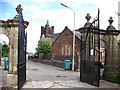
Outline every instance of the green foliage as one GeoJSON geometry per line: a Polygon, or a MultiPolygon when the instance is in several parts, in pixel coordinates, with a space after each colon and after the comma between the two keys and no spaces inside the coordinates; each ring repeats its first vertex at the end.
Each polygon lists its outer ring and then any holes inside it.
{"type": "Polygon", "coordinates": [[[116,76],[118,77],[109,77],[108,81],[113,82],[111,83],[116,83],[120,84],[120,76],[116,76]]]}
{"type": "Polygon", "coordinates": [[[42,53],[46,54],[52,51],[52,47],[50,42],[46,40],[40,40],[39,39],[38,44],[36,49],[37,53],[42,53]]]}
{"type": "Polygon", "coordinates": [[[4,42],[2,46],[2,57],[8,57],[8,51],[9,53],[8,49],[8,45],[4,42]]]}

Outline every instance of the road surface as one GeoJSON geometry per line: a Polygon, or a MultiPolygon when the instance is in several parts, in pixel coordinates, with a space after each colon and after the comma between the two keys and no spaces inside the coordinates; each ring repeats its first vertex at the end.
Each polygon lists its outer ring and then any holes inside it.
{"type": "Polygon", "coordinates": [[[101,89],[102,88],[107,88],[106,90],[109,90],[110,87],[114,89],[110,89],[110,90],[119,90],[118,89],[119,86],[116,84],[111,83],[103,80],[103,81],[100,82],[100,87],[98,88],[89,84],[81,82],[80,79],[80,72],[66,71],[64,69],[55,67],[48,65],[43,64],[30,61],[27,61],[27,71],[26,69],[27,75],[27,80],[28,80],[26,84],[25,84],[23,88],[47,88],[49,90],[51,88],[69,88],[71,90],[75,90],[73,89],[77,90],[74,88],[78,88],[78,89],[79,90],[79,88],[83,88],[81,89],[84,90],[90,90],[90,89],[92,90],[93,88],[97,88],[97,90],[101,89]]]}
{"type": "Polygon", "coordinates": [[[65,71],[65,70],[61,68],[55,67],[48,65],[34,62],[30,61],[27,61],[27,77],[33,80],[34,81],[38,81],[36,80],[43,81],[50,81],[63,80],[61,81],[67,80],[65,81],[72,80],[79,80],[80,76],[80,73],[78,72],[69,71],[65,71]]]}

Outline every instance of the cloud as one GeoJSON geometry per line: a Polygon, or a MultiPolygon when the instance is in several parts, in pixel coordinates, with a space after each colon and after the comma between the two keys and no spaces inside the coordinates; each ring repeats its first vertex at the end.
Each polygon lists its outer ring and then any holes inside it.
{"type": "MultiPolygon", "coordinates": [[[[91,17],[92,15],[91,22],[96,17],[98,12],[98,8],[100,8],[100,28],[105,29],[106,29],[108,25],[109,25],[108,20],[110,16],[113,16],[114,21],[113,24],[116,28],[117,30],[118,26],[118,18],[115,12],[118,12],[118,1],[120,0],[110,0],[109,2],[104,0],[105,1],[99,0],[3,0],[1,1],[6,2],[13,6],[14,10],[12,11],[14,11],[17,5],[20,4],[22,5],[23,11],[24,20],[29,22],[30,23],[27,29],[26,29],[28,32],[28,51],[32,51],[35,52],[35,48],[40,37],[41,31],[41,26],[43,26],[45,25],[47,20],[49,20],[50,24],[50,25],[55,27],[55,33],[60,32],[64,29],[65,26],[68,26],[69,29],[73,30],[73,12],[67,8],[64,7],[59,4],[62,3],[70,7],[74,10],[76,15],[75,18],[75,28],[77,29],[81,27],[83,27],[86,22],[86,21],[85,17],[87,13],[90,13],[91,17]]],[[[7,13],[5,18],[7,18],[9,19],[7,13]]],[[[18,13],[14,13],[15,16],[18,13]]],[[[6,13],[8,12],[4,11],[4,13],[6,13]]]]}
{"type": "Polygon", "coordinates": [[[9,43],[9,39],[6,35],[2,34],[0,34],[0,43],[3,43],[3,41],[7,43],[8,44],[9,43]]]}

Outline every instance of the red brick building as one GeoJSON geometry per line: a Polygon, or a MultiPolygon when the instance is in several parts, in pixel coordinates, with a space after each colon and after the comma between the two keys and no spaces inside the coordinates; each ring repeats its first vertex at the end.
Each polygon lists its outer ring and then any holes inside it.
{"type": "MultiPolygon", "coordinates": [[[[55,56],[72,56],[73,52],[73,32],[67,27],[64,28],[64,29],[59,35],[53,43],[52,46],[53,46],[53,50],[52,54],[55,56]]],[[[75,54],[79,54],[80,52],[80,38],[81,34],[77,31],[75,31],[75,54]]]]}
{"type": "MultiPolygon", "coordinates": [[[[51,43],[52,41],[53,52],[52,50],[52,55],[57,56],[72,56],[73,52],[72,54],[73,50],[73,31],[72,31],[66,26],[62,32],[60,33],[58,33],[54,34],[54,29],[53,25],[51,28],[50,26],[48,20],[46,24],[44,28],[44,26],[41,26],[41,34],[40,38],[42,38],[42,36],[43,36],[49,40],[51,43]]],[[[80,41],[81,33],[79,31],[75,31],[75,55],[80,53],[80,41]]]]}
{"type": "MultiPolygon", "coordinates": [[[[47,21],[46,25],[41,27],[41,34],[40,38],[42,38],[42,36],[43,36],[48,39],[52,42],[52,49],[53,47],[52,53],[47,56],[44,57],[44,59],[50,59],[48,60],[50,63],[51,57],[53,61],[52,63],[54,62],[55,65],[60,65],[61,68],[61,66],[64,67],[64,61],[67,59],[71,60],[72,63],[73,47],[73,31],[72,31],[66,26],[62,32],[60,33],[53,34],[54,32],[53,26],[50,28],[49,22],[47,21]]],[[[75,31],[75,55],[74,60],[75,58],[75,63],[76,65],[74,66],[78,66],[78,60],[80,60],[78,57],[79,54],[80,56],[80,41],[81,33],[79,31],[75,31]]]]}

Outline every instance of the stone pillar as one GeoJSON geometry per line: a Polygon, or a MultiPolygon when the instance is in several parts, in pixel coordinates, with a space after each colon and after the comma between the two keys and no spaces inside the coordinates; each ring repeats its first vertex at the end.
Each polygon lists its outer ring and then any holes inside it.
{"type": "Polygon", "coordinates": [[[10,37],[9,44],[9,55],[10,53],[9,58],[9,66],[8,73],[11,74],[12,73],[17,74],[17,68],[18,54],[18,27],[12,27],[8,30],[10,31],[9,39],[10,37]]]}
{"type": "Polygon", "coordinates": [[[8,30],[9,32],[9,36],[8,34],[9,40],[9,63],[8,61],[9,67],[8,68],[7,83],[8,85],[15,84],[17,84],[17,69],[18,55],[18,15],[17,15],[11,20],[9,19],[7,20],[8,24],[7,26],[10,26],[6,28],[10,29],[8,30]]]}
{"type": "MultiPolygon", "coordinates": [[[[85,41],[87,32],[90,25],[91,25],[90,21],[91,17],[89,13],[87,13],[86,17],[85,17],[87,21],[84,26],[84,30],[85,28],[84,33],[81,34],[83,34],[83,38],[81,38],[85,40],[83,41],[85,41]]],[[[89,56],[89,52],[88,54],[89,50],[89,46],[88,42],[85,42],[85,47],[86,47],[85,50],[86,48],[85,54],[86,52],[85,56],[86,54],[86,60],[88,60],[89,56]]],[[[89,35],[88,36],[89,38],[89,35]]]]}
{"type": "Polygon", "coordinates": [[[116,30],[115,28],[112,24],[113,20],[111,16],[109,20],[108,20],[110,24],[107,28],[106,31],[106,35],[107,33],[106,38],[107,36],[106,47],[106,54],[107,52],[106,57],[106,80],[112,81],[119,76],[120,76],[119,73],[119,67],[120,69],[119,65],[118,50],[118,45],[117,36],[119,35],[120,31],[116,30]]]}
{"type": "MultiPolygon", "coordinates": [[[[8,22],[8,26],[10,27],[9,32],[9,40],[10,38],[9,45],[9,51],[10,49],[9,54],[10,54],[9,57],[10,58],[9,61],[9,67],[7,79],[7,84],[9,85],[13,84],[17,84],[17,75],[18,77],[17,72],[18,57],[18,31],[19,23],[18,16],[17,14],[14,18],[14,19],[6,21],[8,22]]],[[[28,24],[28,22],[26,21],[24,21],[25,28],[27,28],[28,24]]]]}

